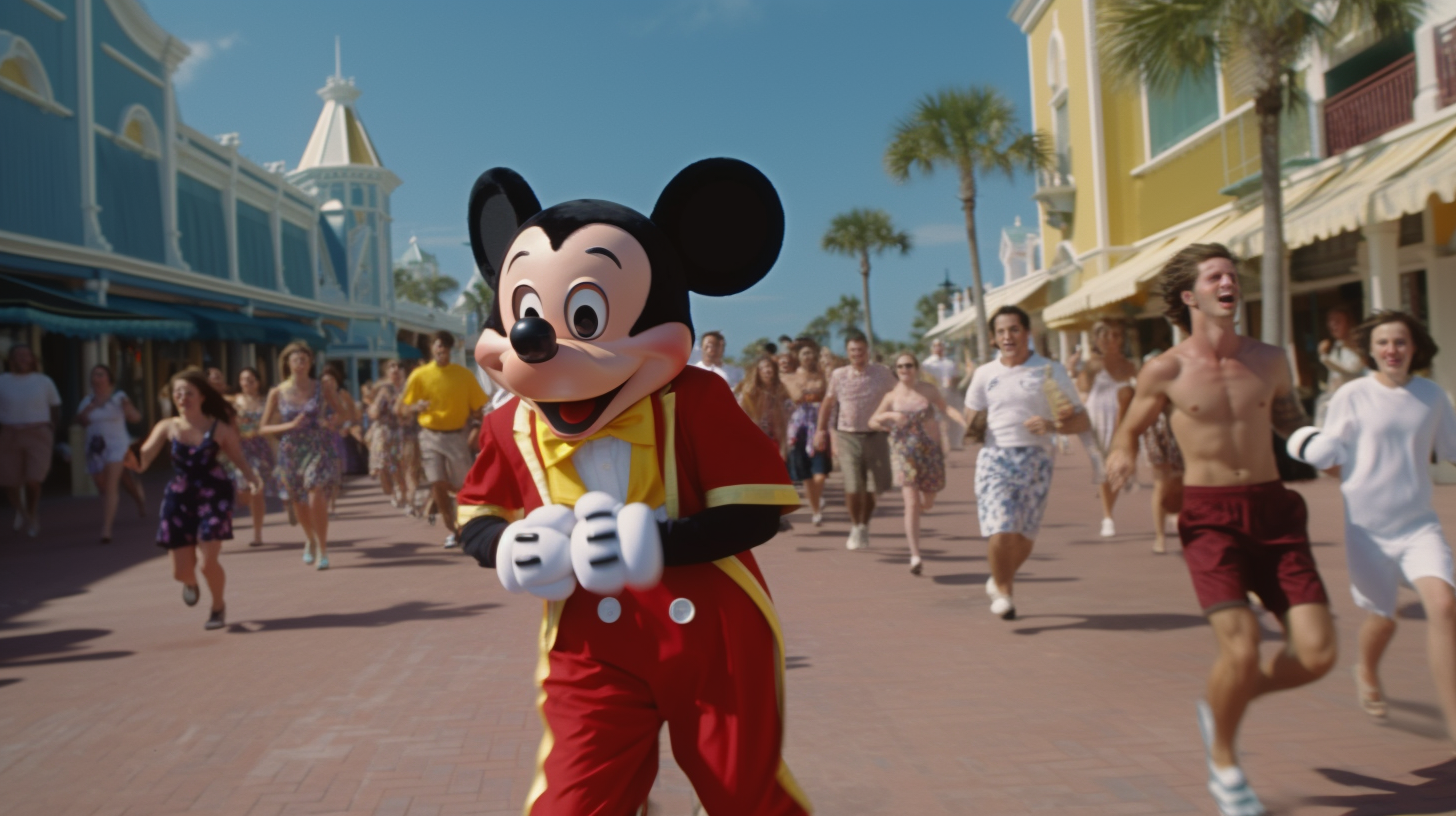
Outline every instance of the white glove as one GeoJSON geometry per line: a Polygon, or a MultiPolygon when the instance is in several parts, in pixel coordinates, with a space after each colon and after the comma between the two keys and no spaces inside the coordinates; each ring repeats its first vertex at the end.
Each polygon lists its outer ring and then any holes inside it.
{"type": "Polygon", "coordinates": [[[1327,433],[1323,433],[1313,426],[1305,426],[1291,434],[1287,442],[1287,451],[1292,458],[1309,464],[1321,470],[1343,465],[1349,461],[1349,451],[1339,438],[1327,433]]]}
{"type": "Polygon", "coordinates": [[[525,592],[547,600],[563,600],[571,595],[576,586],[571,559],[571,533],[576,520],[570,508],[563,505],[545,505],[531,512],[525,519],[510,524],[502,533],[496,552],[496,571],[502,586],[512,593],[525,592]]]}
{"type": "Polygon", "coordinates": [[[651,588],[659,582],[663,567],[663,556],[657,522],[652,509],[644,503],[619,504],[608,493],[597,491],[586,494],[575,505],[576,525],[571,534],[571,560],[577,579],[584,588],[599,595],[616,595],[626,586],[641,589],[651,588]]]}

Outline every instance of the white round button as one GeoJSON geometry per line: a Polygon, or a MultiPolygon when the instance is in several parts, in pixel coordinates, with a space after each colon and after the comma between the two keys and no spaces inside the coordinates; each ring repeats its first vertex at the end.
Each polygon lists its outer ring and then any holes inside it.
{"type": "Polygon", "coordinates": [[[598,605],[597,612],[599,618],[602,622],[610,624],[615,622],[620,618],[621,612],[621,607],[620,603],[616,598],[610,597],[606,597],[601,599],[598,605]]]}
{"type": "Polygon", "coordinates": [[[684,598],[678,598],[671,602],[669,609],[669,617],[676,623],[684,625],[692,621],[695,616],[695,606],[691,600],[684,598]]]}

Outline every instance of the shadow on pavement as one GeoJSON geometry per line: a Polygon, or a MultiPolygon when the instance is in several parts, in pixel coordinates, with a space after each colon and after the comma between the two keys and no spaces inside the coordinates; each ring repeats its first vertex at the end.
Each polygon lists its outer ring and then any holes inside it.
{"type": "MultiPolygon", "coordinates": [[[[938,584],[958,586],[963,585],[984,585],[989,577],[989,573],[962,573],[956,574],[934,576],[932,580],[938,584]]],[[[1016,583],[1060,583],[1071,582],[1081,580],[1074,577],[1030,577],[1019,575],[1015,579],[1016,583]]]]}
{"type": "Polygon", "coordinates": [[[247,621],[231,624],[227,631],[235,633],[250,633],[320,628],[365,628],[385,626],[401,622],[439,620],[472,616],[501,606],[493,603],[458,606],[419,601],[411,601],[376,610],[353,613],[326,613],[297,617],[247,621]]]}
{"type": "Polygon", "coordinates": [[[69,662],[113,659],[133,655],[132,651],[85,651],[84,642],[112,634],[110,629],[70,629],[0,638],[0,668],[11,668],[69,662]]]}
{"type": "Polygon", "coordinates": [[[1430,814],[1447,813],[1456,807],[1456,760],[1449,760],[1441,764],[1415,771],[1414,775],[1430,780],[1416,785],[1389,781],[1338,769],[1321,768],[1316,770],[1327,779],[1343,786],[1374,789],[1379,793],[1308,797],[1304,801],[1310,804],[1341,808],[1352,808],[1341,816],[1412,816],[1416,814],[1430,814]]]}
{"type": "MultiPolygon", "coordinates": [[[[1014,629],[1015,634],[1032,635],[1050,631],[1085,630],[1162,632],[1206,625],[1206,618],[1196,615],[1169,613],[1150,613],[1146,614],[1116,614],[1077,616],[1081,619],[1065,624],[1014,629]]],[[[1018,622],[1036,618],[1057,618],[1070,616],[1047,615],[1019,616],[1018,622]]]]}

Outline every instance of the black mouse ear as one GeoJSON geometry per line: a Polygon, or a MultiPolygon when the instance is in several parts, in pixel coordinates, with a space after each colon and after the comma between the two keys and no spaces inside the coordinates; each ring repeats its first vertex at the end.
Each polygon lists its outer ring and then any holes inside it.
{"type": "Polygon", "coordinates": [[[542,210],[538,200],[525,180],[514,171],[506,168],[493,168],[483,173],[474,184],[468,204],[468,227],[471,246],[478,267],[486,282],[492,289],[496,288],[499,274],[505,255],[521,224],[542,210]]]}
{"type": "Polygon", "coordinates": [[[764,174],[751,165],[735,159],[716,158],[699,161],[679,172],[661,193],[650,219],[665,233],[678,251],[690,291],[709,296],[725,296],[742,292],[764,277],[777,259],[784,237],[784,211],[776,190],[764,174]]]}

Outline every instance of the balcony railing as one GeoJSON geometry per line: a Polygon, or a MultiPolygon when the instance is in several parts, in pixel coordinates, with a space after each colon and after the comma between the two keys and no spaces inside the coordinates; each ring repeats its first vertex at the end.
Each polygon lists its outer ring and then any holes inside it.
{"type": "Polygon", "coordinates": [[[1074,211],[1076,187],[1073,177],[1057,168],[1048,168],[1037,171],[1037,191],[1031,196],[1045,206],[1048,223],[1055,228],[1063,229],[1069,224],[1074,211]]]}
{"type": "Polygon", "coordinates": [[[1413,117],[1412,103],[1414,99],[1416,83],[1415,54],[1410,54],[1327,100],[1325,106],[1325,128],[1327,155],[1336,155],[1411,121],[1413,117]]]}
{"type": "Polygon", "coordinates": [[[1437,27],[1434,33],[1438,74],[1440,87],[1440,106],[1444,107],[1456,101],[1456,19],[1437,27]]]}

